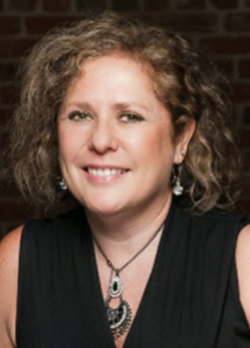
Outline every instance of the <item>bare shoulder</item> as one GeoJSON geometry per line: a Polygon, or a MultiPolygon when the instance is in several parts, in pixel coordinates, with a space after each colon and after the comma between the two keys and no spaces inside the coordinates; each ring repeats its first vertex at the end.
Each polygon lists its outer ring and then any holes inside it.
{"type": "Polygon", "coordinates": [[[8,279],[11,274],[9,272],[11,269],[13,273],[13,269],[17,267],[18,256],[19,258],[20,241],[23,228],[23,226],[20,226],[11,232],[1,241],[0,246],[0,276],[4,276],[8,275],[8,279]]]}
{"type": "Polygon", "coordinates": [[[4,238],[0,244],[0,314],[0,346],[6,348],[11,348],[15,347],[15,333],[16,311],[17,286],[18,274],[18,261],[19,257],[20,241],[23,228],[22,225],[11,232],[4,238]]]}
{"type": "Polygon", "coordinates": [[[239,234],[236,247],[236,263],[239,282],[240,299],[248,321],[250,326],[250,225],[245,226],[239,234]]]}

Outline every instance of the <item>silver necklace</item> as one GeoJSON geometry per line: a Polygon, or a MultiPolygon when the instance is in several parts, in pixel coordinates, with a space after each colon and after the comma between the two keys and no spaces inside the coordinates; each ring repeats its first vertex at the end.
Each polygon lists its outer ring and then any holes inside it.
{"type": "Polygon", "coordinates": [[[120,268],[116,268],[113,264],[108,258],[93,234],[93,239],[98,249],[105,260],[107,264],[111,269],[110,279],[107,294],[105,301],[105,308],[108,321],[114,339],[117,339],[123,335],[129,328],[131,324],[132,318],[132,312],[130,306],[126,300],[124,299],[122,295],[124,287],[122,281],[120,277],[120,273],[131,263],[147,248],[160,232],[162,232],[164,225],[162,225],[142,248],[120,268]],[[119,304],[115,307],[111,307],[111,301],[115,299],[119,299],[119,304]]]}

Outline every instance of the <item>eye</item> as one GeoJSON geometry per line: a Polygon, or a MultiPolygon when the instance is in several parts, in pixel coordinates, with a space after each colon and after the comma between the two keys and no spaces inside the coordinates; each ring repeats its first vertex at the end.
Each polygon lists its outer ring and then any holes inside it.
{"type": "Polygon", "coordinates": [[[129,112],[128,112],[121,114],[121,120],[125,123],[134,123],[143,121],[144,119],[143,117],[137,114],[129,112]]]}
{"type": "Polygon", "coordinates": [[[91,119],[91,115],[89,113],[80,111],[74,111],[69,114],[69,119],[71,120],[78,121],[82,121],[86,120],[87,121],[91,119]]]}

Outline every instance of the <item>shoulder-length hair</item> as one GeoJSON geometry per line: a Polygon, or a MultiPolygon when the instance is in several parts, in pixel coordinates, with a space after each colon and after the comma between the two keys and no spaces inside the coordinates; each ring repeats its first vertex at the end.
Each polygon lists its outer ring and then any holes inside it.
{"type": "Polygon", "coordinates": [[[52,207],[64,200],[57,181],[61,177],[58,157],[58,144],[57,117],[60,106],[70,85],[76,80],[85,61],[91,58],[116,53],[123,54],[136,60],[147,67],[155,86],[155,94],[171,113],[175,139],[181,134],[190,119],[195,119],[197,125],[183,164],[182,177],[186,194],[190,199],[196,211],[204,212],[214,207],[226,208],[234,201],[236,179],[239,168],[239,155],[233,132],[232,107],[227,95],[225,80],[213,65],[200,56],[188,41],[173,31],[146,24],[133,18],[127,18],[112,12],[106,12],[93,18],[81,19],[67,26],[52,30],[35,46],[29,55],[21,64],[18,75],[21,89],[20,100],[14,115],[11,142],[10,159],[11,167],[20,190],[36,202],[52,207]]]}

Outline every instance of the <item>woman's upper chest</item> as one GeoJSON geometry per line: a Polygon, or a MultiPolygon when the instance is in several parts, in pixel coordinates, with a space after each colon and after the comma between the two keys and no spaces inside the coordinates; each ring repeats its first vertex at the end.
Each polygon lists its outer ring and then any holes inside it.
{"type": "MultiPolygon", "coordinates": [[[[174,228],[175,233],[174,238],[169,234],[167,225],[163,235],[152,270],[140,285],[136,286],[136,274],[129,280],[124,272],[124,297],[135,310],[132,324],[123,347],[128,348],[137,347],[149,348],[157,346],[178,348],[182,347],[226,347],[237,347],[232,340],[248,334],[243,320],[239,325],[231,318],[234,310],[238,313],[238,308],[229,295],[229,282],[232,265],[234,242],[228,235],[230,226],[225,226],[226,230],[224,237],[216,232],[216,238],[207,233],[203,238],[199,227],[190,229],[189,221],[180,219],[186,227],[179,223],[174,228]]],[[[109,328],[102,289],[93,249],[90,240],[70,241],[65,235],[65,243],[60,239],[60,248],[54,249],[48,241],[44,242],[42,249],[39,241],[39,254],[36,246],[25,233],[20,258],[17,329],[18,344],[19,348],[57,348],[62,346],[115,348],[114,341],[109,328]]]]}

